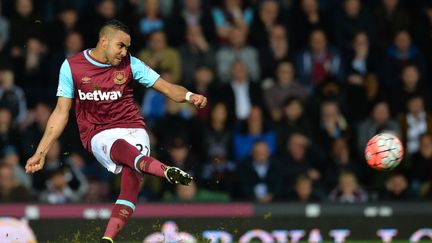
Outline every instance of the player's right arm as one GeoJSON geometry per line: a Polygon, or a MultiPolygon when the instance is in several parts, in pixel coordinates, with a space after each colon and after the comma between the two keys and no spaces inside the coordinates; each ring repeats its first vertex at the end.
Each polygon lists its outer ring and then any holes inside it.
{"type": "Polygon", "coordinates": [[[167,97],[176,102],[183,102],[187,101],[193,105],[198,108],[204,108],[207,103],[207,98],[202,95],[196,94],[190,92],[185,88],[181,86],[174,84],[168,82],[161,78],[159,74],[157,73],[138,59],[132,56],[131,57],[131,67],[134,79],[149,88],[153,88],[163,94],[167,97]]]}
{"type": "Polygon", "coordinates": [[[72,75],[71,70],[69,64],[67,60],[65,60],[62,65],[60,70],[59,81],[59,86],[57,92],[58,99],[57,104],[49,119],[43,136],[38,146],[34,155],[28,159],[25,167],[26,173],[33,173],[42,169],[45,162],[45,158],[46,154],[56,141],[59,137],[63,131],[68,121],[69,117],[69,112],[72,106],[73,99],[74,95],[74,91],[72,75]]]}
{"type": "Polygon", "coordinates": [[[72,99],[64,97],[59,97],[56,106],[49,119],[43,136],[38,146],[34,155],[28,159],[25,167],[26,173],[33,173],[43,168],[46,154],[56,141],[59,137],[63,131],[68,121],[69,115],[69,111],[72,105],[72,99]]]}

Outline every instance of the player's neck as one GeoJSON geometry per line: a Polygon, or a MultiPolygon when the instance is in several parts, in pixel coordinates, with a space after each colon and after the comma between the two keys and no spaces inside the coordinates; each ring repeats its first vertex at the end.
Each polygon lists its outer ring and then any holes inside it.
{"type": "Polygon", "coordinates": [[[108,63],[102,52],[103,51],[98,50],[97,46],[96,48],[93,49],[89,51],[90,56],[96,60],[97,61],[104,64],[111,64],[109,63],[108,63]]]}

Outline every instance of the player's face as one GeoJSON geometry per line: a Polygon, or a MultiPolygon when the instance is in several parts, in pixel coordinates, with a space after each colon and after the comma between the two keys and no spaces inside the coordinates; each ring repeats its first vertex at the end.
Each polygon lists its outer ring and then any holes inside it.
{"type": "Polygon", "coordinates": [[[130,35],[122,31],[116,31],[108,42],[107,48],[105,50],[105,55],[107,60],[111,65],[116,66],[120,64],[122,59],[127,55],[128,48],[129,48],[131,44],[131,40],[130,35]]]}

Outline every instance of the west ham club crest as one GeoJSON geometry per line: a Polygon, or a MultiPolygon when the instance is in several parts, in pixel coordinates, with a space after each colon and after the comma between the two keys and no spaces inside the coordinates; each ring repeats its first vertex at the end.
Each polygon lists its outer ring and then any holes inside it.
{"type": "Polygon", "coordinates": [[[127,78],[125,74],[125,71],[115,71],[114,74],[114,83],[118,85],[120,85],[124,84],[127,80],[127,78]]]}

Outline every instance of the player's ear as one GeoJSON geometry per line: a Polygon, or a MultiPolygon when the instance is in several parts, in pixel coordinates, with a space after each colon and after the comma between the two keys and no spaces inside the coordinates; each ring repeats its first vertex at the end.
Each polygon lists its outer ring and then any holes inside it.
{"type": "Polygon", "coordinates": [[[106,36],[103,36],[100,38],[101,46],[104,48],[102,49],[106,49],[108,45],[108,38],[106,36]]]}

